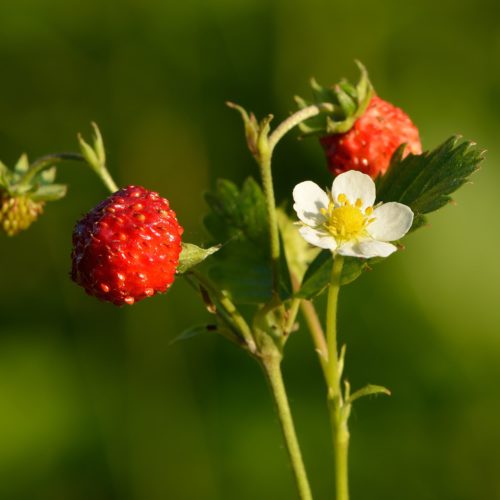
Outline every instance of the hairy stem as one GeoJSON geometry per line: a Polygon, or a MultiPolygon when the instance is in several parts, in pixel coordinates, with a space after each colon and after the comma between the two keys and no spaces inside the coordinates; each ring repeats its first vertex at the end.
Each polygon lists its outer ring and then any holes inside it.
{"type": "Polygon", "coordinates": [[[328,353],[327,380],[328,388],[328,405],[332,430],[335,461],[336,500],[348,500],[349,496],[348,489],[348,454],[349,434],[347,424],[350,407],[349,403],[344,404],[341,388],[341,368],[339,364],[337,341],[337,307],[341,276],[343,265],[343,256],[336,255],[333,263],[328,295],[326,326],[328,353]]]}
{"type": "MultiPolygon", "coordinates": [[[[327,379],[327,372],[328,350],[324,332],[315,308],[312,302],[304,299],[294,299],[299,301],[302,312],[307,324],[316,352],[318,356],[325,380],[327,379]]],[[[291,279],[294,292],[298,291],[300,287],[300,282],[292,272],[291,279]]]]}
{"type": "Polygon", "coordinates": [[[118,191],[118,187],[106,167],[104,167],[100,169],[99,170],[95,169],[94,170],[98,176],[110,192],[111,193],[118,191]]]}
{"type": "MultiPolygon", "coordinates": [[[[88,162],[84,156],[78,153],[68,152],[61,153],[56,153],[43,156],[34,161],[22,179],[23,184],[27,184],[37,175],[44,170],[53,166],[53,165],[62,161],[71,161],[88,162]]],[[[101,166],[97,169],[94,165],[90,165],[92,169],[102,181],[105,186],[111,193],[115,192],[119,189],[105,166],[101,166]]]]}
{"type": "Polygon", "coordinates": [[[285,333],[288,335],[292,331],[300,306],[301,302],[301,298],[294,298],[291,303],[290,307],[287,312],[288,318],[287,316],[287,321],[285,327],[285,333]]]}
{"type": "Polygon", "coordinates": [[[29,169],[23,177],[22,182],[23,184],[27,184],[37,175],[44,170],[53,166],[53,165],[62,161],[70,160],[71,161],[78,161],[85,162],[84,157],[78,153],[66,152],[58,153],[46,155],[37,159],[31,164],[29,169]]]}
{"type": "Polygon", "coordinates": [[[277,144],[290,130],[304,121],[321,113],[322,112],[333,112],[333,105],[329,103],[322,103],[317,105],[312,105],[295,112],[282,122],[273,132],[269,137],[268,143],[271,154],[277,144]]]}
{"type": "Polygon", "coordinates": [[[283,434],[300,498],[302,500],[312,500],[312,495],[301,453],[287,397],[280,366],[281,361],[279,357],[272,356],[266,359],[263,359],[262,364],[264,371],[269,382],[283,434]]]}
{"type": "Polygon", "coordinates": [[[337,254],[334,259],[328,293],[328,298],[326,324],[326,328],[328,355],[328,366],[327,381],[329,390],[334,392],[334,396],[340,396],[340,376],[338,368],[337,326],[337,309],[338,297],[340,286],[340,280],[343,264],[343,257],[337,254]]]}
{"type": "Polygon", "coordinates": [[[271,162],[271,153],[260,155],[259,161],[264,194],[266,199],[266,206],[269,224],[270,244],[272,267],[272,278],[274,294],[278,295],[280,268],[280,247],[278,222],[272,175],[271,162]]]}
{"type": "Polygon", "coordinates": [[[326,103],[310,106],[296,112],[283,121],[269,136],[266,141],[259,146],[259,153],[256,157],[260,167],[263,187],[266,200],[266,204],[269,223],[271,255],[272,263],[273,285],[273,290],[276,295],[278,294],[280,267],[280,247],[278,223],[271,167],[273,151],[277,144],[287,132],[304,121],[324,111],[333,112],[333,105],[326,103]]]}
{"type": "Polygon", "coordinates": [[[327,380],[328,366],[328,349],[323,329],[315,308],[311,301],[303,300],[301,304],[301,309],[309,329],[314,346],[319,358],[320,364],[326,381],[327,380]]]}

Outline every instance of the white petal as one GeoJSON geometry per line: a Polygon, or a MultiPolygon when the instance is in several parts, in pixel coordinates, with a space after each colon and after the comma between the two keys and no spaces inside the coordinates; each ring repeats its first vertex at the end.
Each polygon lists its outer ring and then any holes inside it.
{"type": "Polygon", "coordinates": [[[336,240],[330,234],[325,231],[318,230],[308,226],[304,226],[299,229],[300,233],[305,240],[309,243],[315,246],[333,251],[337,246],[336,240]]]}
{"type": "Polygon", "coordinates": [[[375,185],[370,176],[355,170],[351,170],[338,175],[334,180],[332,186],[332,195],[335,202],[337,202],[338,195],[343,194],[345,195],[351,204],[355,204],[358,199],[362,199],[362,207],[363,209],[374,204],[376,196],[376,190],[375,185]]]}
{"type": "Polygon", "coordinates": [[[295,203],[293,207],[296,212],[299,219],[306,224],[313,226],[319,225],[324,222],[325,218],[321,212],[321,208],[327,208],[329,203],[329,196],[318,185],[311,181],[305,181],[295,186],[293,192],[293,196],[295,203]]]}
{"type": "Polygon", "coordinates": [[[337,249],[338,253],[345,256],[349,256],[361,258],[387,257],[397,250],[396,246],[386,242],[371,240],[364,240],[359,242],[349,242],[344,244],[337,249]]]}
{"type": "Polygon", "coordinates": [[[374,239],[382,241],[393,241],[399,239],[405,235],[411,227],[414,215],[412,211],[408,206],[395,202],[389,202],[375,209],[372,216],[375,220],[367,227],[368,232],[374,239]]]}

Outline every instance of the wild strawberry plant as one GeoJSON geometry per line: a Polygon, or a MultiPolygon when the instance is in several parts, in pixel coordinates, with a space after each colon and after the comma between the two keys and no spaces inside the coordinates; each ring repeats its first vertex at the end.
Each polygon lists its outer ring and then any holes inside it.
{"type": "Polygon", "coordinates": [[[92,146],[79,137],[80,152],[49,155],[30,164],[24,155],[11,170],[0,162],[0,226],[10,237],[25,229],[42,213],[45,203],[64,197],[67,187],[55,183],[56,163],[67,160],[85,161],[99,177],[112,194],[78,221],[73,232],[72,279],[93,296],[121,307],[168,290],[176,276],[188,280],[213,318],[206,325],[194,326],[179,336],[180,340],[210,331],[217,333],[245,350],[263,368],[274,399],[300,499],[309,500],[313,497],[295,429],[281,370],[287,340],[297,331],[300,311],[310,332],[325,381],[335,463],[336,500],[349,500],[348,476],[349,418],[355,400],[371,394],[391,394],[386,387],[370,384],[353,390],[343,375],[346,349],[337,342],[337,301],[341,287],[359,278],[363,272],[402,248],[402,239],[425,224],[427,215],[447,205],[453,192],[466,182],[484,157],[475,144],[452,136],[435,149],[422,153],[418,130],[405,113],[377,96],[361,63],[361,78],[355,86],[345,80],[327,89],[312,81],[313,101],[297,98],[298,110],[273,129],[271,114],[260,120],[237,104],[227,103],[241,114],[248,147],[259,168],[259,182],[250,176],[241,187],[229,180],[219,179],[214,190],[205,195],[209,210],[204,223],[214,243],[209,249],[181,241],[183,230],[168,202],[157,193],[136,185],[118,189],[107,168],[104,144],[97,125],[92,146]],[[282,137],[298,126],[304,135],[317,136],[325,152],[327,164],[334,177],[326,190],[307,178],[289,194],[294,208],[288,212],[276,206],[272,170],[272,156],[282,137]],[[325,323],[319,320],[313,300],[325,291],[329,295],[325,323]]]}

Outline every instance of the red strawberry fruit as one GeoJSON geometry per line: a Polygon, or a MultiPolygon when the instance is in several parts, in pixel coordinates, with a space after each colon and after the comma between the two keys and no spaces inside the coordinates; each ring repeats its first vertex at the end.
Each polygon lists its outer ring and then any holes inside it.
{"type": "MultiPolygon", "coordinates": [[[[312,118],[300,125],[305,135],[318,135],[326,155],[329,170],[335,175],[350,170],[357,170],[367,174],[374,178],[385,173],[390,163],[391,157],[399,146],[406,144],[403,154],[420,154],[422,150],[418,130],[407,115],[400,109],[375,95],[364,66],[358,62],[362,77],[355,86],[344,80],[331,87],[323,87],[313,80],[312,87],[315,104],[328,103],[332,106],[333,111],[327,114],[323,113],[312,118]]],[[[312,103],[296,97],[300,109],[308,106],[312,103]]]]}
{"type": "Polygon", "coordinates": [[[409,153],[420,154],[422,150],[418,130],[407,115],[402,110],[383,100],[377,96],[373,96],[366,110],[354,123],[351,129],[344,133],[327,135],[320,138],[320,142],[324,149],[326,156],[329,170],[335,175],[350,170],[358,170],[369,175],[374,178],[386,172],[393,154],[401,144],[406,144],[404,155],[409,153]]]}
{"type": "Polygon", "coordinates": [[[87,293],[102,300],[111,302],[116,305],[131,304],[160,292],[166,292],[173,282],[181,250],[181,236],[184,230],[177,221],[175,212],[169,207],[169,202],[156,193],[139,186],[128,186],[111,195],[83,217],[76,225],[73,234],[72,269],[71,276],[74,281],[85,289],[87,293]]]}

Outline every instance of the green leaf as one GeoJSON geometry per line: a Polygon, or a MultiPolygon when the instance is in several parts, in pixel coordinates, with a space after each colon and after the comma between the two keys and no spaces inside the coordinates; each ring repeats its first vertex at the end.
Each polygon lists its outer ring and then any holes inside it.
{"type": "Polygon", "coordinates": [[[372,385],[370,384],[356,391],[350,395],[347,401],[349,404],[360,398],[365,397],[371,395],[385,394],[390,396],[391,394],[390,390],[382,386],[378,385],[372,385]]]}
{"type": "Polygon", "coordinates": [[[208,257],[216,252],[220,249],[220,245],[214,246],[204,249],[193,244],[187,243],[182,243],[182,248],[177,269],[177,274],[182,274],[204,261],[208,257]]]}
{"type": "Polygon", "coordinates": [[[217,326],[210,324],[208,325],[197,325],[189,328],[185,330],[179,335],[174,338],[169,344],[170,345],[177,343],[177,342],[187,340],[202,334],[211,333],[217,333],[217,326]]]}
{"type": "MultiPolygon", "coordinates": [[[[266,201],[261,188],[253,178],[248,178],[240,190],[233,182],[226,180],[218,180],[214,191],[206,194],[206,200],[211,210],[204,220],[205,226],[216,242],[226,242],[211,262],[209,274],[219,287],[225,289],[236,303],[262,304],[270,300],[272,296],[272,275],[269,242],[266,201]]],[[[284,255],[281,257],[280,296],[284,299],[291,296],[291,287],[287,263],[284,255]]]]}
{"type": "Polygon", "coordinates": [[[406,158],[401,159],[403,148],[399,148],[393,156],[390,167],[384,176],[378,179],[377,201],[385,202],[396,201],[409,206],[416,213],[412,230],[424,225],[426,219],[424,215],[439,209],[448,203],[451,199],[451,194],[468,181],[470,175],[478,169],[485,153],[474,144],[456,136],[449,139],[432,151],[417,155],[409,154],[406,158]]]}
{"type": "Polygon", "coordinates": [[[249,177],[245,181],[242,187],[241,192],[233,182],[222,179],[217,180],[215,192],[206,194],[206,200],[213,212],[206,219],[207,228],[215,237],[219,236],[220,240],[234,238],[245,239],[258,246],[264,253],[268,253],[267,246],[260,247],[263,243],[267,240],[267,219],[265,197],[260,187],[253,178],[249,177]]]}
{"type": "MultiPolygon", "coordinates": [[[[310,299],[322,293],[327,287],[330,281],[333,262],[332,253],[327,250],[323,250],[312,263],[305,274],[300,290],[294,296],[305,299],[310,299]]],[[[363,271],[370,269],[370,265],[382,259],[360,259],[352,257],[345,257],[341,278],[341,285],[345,285],[350,283],[360,276],[363,271]]]]}
{"type": "Polygon", "coordinates": [[[55,201],[61,199],[66,195],[67,191],[67,186],[58,184],[52,184],[48,185],[41,186],[28,196],[34,201],[55,201]]]}

